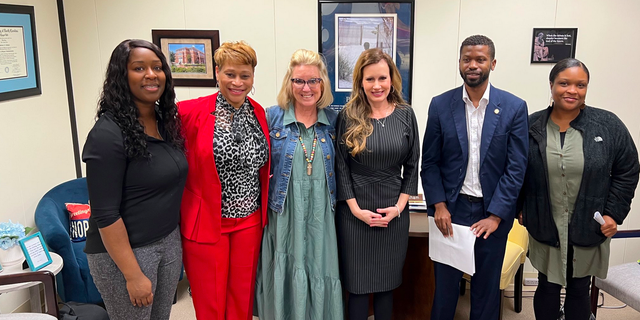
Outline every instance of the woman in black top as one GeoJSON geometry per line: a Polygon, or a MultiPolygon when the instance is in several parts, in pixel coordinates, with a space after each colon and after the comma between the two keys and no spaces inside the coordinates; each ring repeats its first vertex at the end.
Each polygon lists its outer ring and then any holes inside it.
{"type": "Polygon", "coordinates": [[[403,99],[400,74],[391,57],[379,49],[369,49],[362,53],[355,65],[353,89],[350,100],[339,115],[337,124],[338,142],[336,157],[336,176],[338,192],[338,204],[336,212],[336,230],[338,235],[341,275],[344,288],[350,293],[348,304],[350,320],[366,319],[368,315],[369,293],[374,293],[374,313],[376,319],[391,319],[393,290],[402,283],[402,270],[408,245],[409,213],[407,204],[409,195],[417,195],[419,147],[417,122],[413,110],[403,99]]]}
{"type": "Polygon", "coordinates": [[[125,40],[116,47],[111,56],[97,114],[98,120],[88,135],[83,152],[83,160],[86,164],[88,189],[92,212],[85,249],[92,277],[103,298],[111,320],[122,319],[169,319],[172,301],[182,267],[180,238],[178,229],[180,204],[188,167],[183,148],[183,143],[170,70],[164,56],[157,46],[144,40],[125,40]]]}

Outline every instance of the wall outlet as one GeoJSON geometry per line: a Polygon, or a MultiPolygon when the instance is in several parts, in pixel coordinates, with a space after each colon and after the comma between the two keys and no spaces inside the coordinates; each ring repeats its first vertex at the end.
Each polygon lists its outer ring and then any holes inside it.
{"type": "Polygon", "coordinates": [[[524,281],[524,285],[529,286],[537,286],[538,284],[538,278],[525,278],[524,281]]]}

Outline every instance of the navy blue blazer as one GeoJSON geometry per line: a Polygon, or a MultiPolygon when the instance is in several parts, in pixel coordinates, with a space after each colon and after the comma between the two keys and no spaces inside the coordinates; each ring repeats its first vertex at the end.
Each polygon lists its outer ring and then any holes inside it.
{"type": "MultiPolygon", "coordinates": [[[[495,236],[507,235],[511,228],[515,215],[516,203],[524,178],[527,165],[528,145],[528,112],[526,102],[518,97],[490,85],[490,100],[486,110],[481,138],[479,175],[483,196],[485,218],[494,213],[502,219],[499,227],[495,236]]],[[[465,178],[468,160],[468,142],[465,104],[462,98],[463,85],[433,98],[429,107],[427,124],[423,145],[421,178],[429,215],[434,216],[436,202],[445,202],[452,217],[452,223],[471,225],[477,221],[468,221],[468,214],[456,214],[456,202],[465,178]]]]}

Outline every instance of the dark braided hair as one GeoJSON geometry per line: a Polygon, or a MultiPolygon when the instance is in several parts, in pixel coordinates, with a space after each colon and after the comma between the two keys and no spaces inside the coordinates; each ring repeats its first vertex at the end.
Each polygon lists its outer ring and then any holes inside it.
{"type": "Polygon", "coordinates": [[[142,158],[149,158],[150,154],[147,150],[146,135],[143,127],[138,118],[140,114],[134,102],[128,81],[128,64],[130,53],[136,48],[143,48],[151,50],[161,61],[163,71],[166,77],[165,89],[156,104],[156,110],[160,115],[165,130],[168,134],[167,141],[174,147],[184,152],[184,139],[182,135],[181,123],[178,117],[172,78],[170,68],[162,51],[154,44],[144,40],[124,40],[114,50],[110,58],[102,91],[98,104],[97,119],[107,112],[120,128],[123,134],[125,153],[129,159],[142,158]]]}

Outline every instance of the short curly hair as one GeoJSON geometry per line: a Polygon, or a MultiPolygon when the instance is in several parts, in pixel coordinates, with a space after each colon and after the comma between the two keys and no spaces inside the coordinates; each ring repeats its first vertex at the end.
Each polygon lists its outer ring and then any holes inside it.
{"type": "Polygon", "coordinates": [[[492,40],[489,38],[483,35],[473,35],[468,37],[462,42],[462,43],[460,47],[460,54],[462,54],[462,51],[465,46],[485,45],[489,47],[489,54],[492,60],[493,59],[495,58],[495,46],[492,40]]]}

